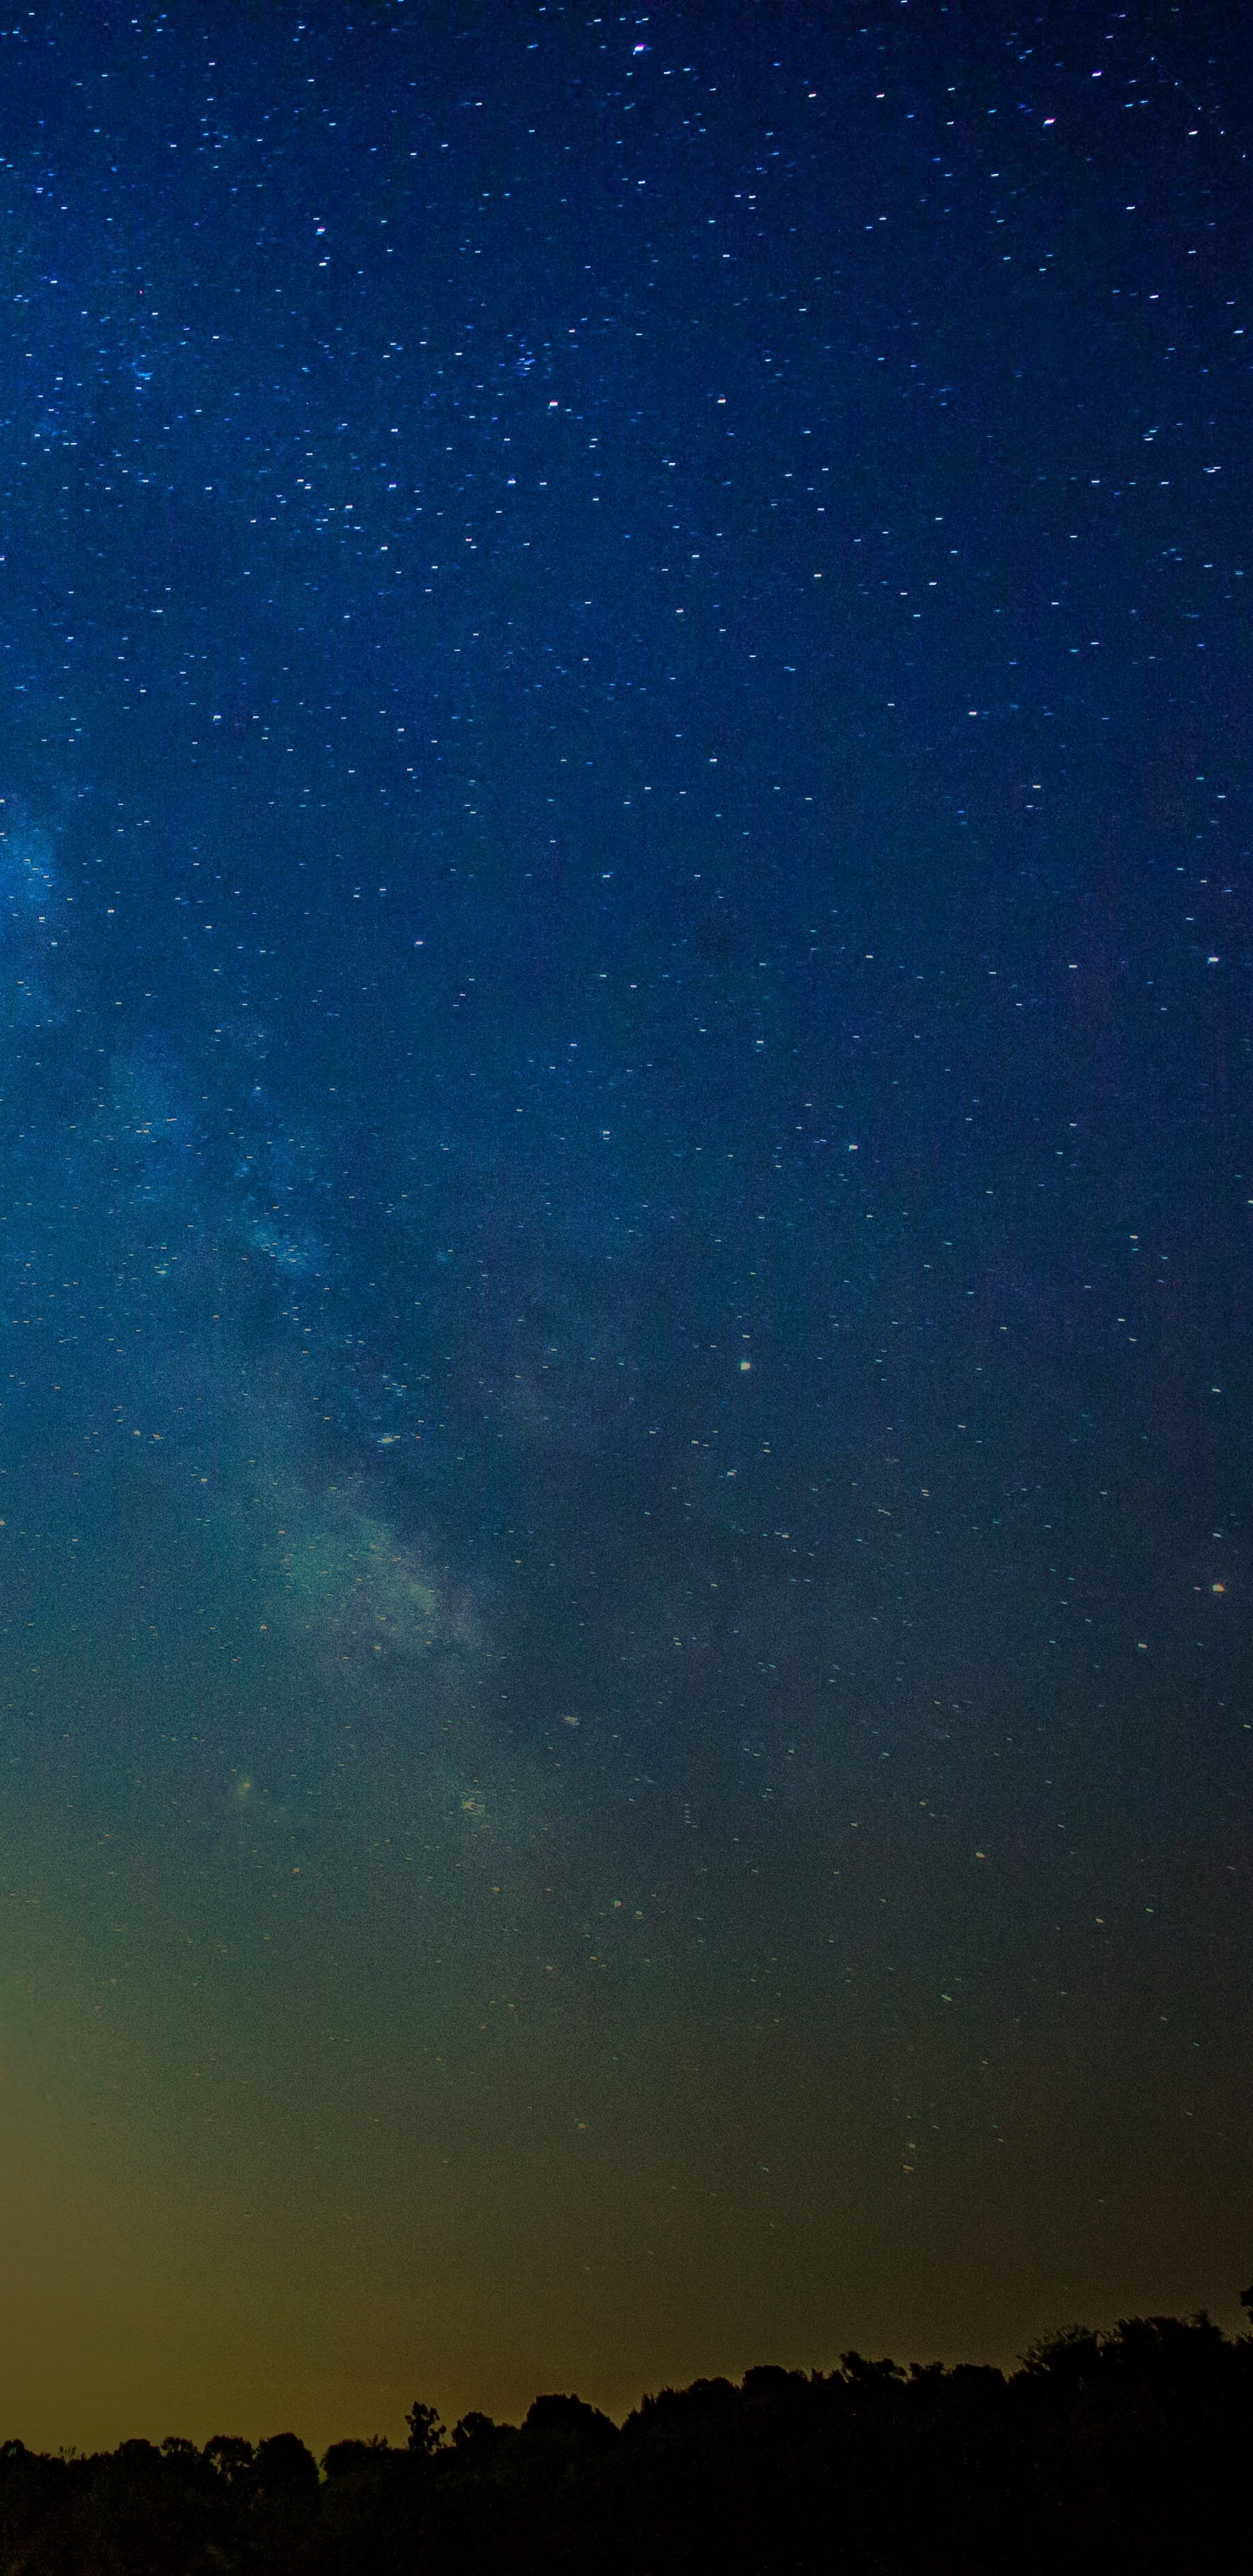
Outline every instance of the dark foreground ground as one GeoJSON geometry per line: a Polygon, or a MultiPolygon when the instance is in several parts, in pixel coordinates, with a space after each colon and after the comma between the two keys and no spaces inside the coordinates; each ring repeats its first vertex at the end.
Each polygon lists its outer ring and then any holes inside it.
{"type": "Polygon", "coordinates": [[[1253,2568],[1253,2334],[1229,2338],[1205,2318],[1130,2320],[1103,2337],[1078,2329],[1037,2349],[1008,2377],[992,2367],[901,2367],[848,2354],[830,2375],[751,2369],[739,2386],[717,2379],[646,2398],[621,2429],[572,2395],[538,2397],[519,2429],[470,2414],[446,2436],[430,2408],[415,2403],[408,2448],[342,2441],[319,2463],[293,2433],[253,2445],[241,2439],[126,2441],[113,2453],[64,2459],[0,2445],[0,2576],[205,2576],[235,2570],[286,2576],[557,2576],[665,2576],[705,2568],[729,2576],[820,2570],[831,2576],[976,2576],[1063,2570],[1067,2576],[1190,2576],[1188,2571],[1253,2568]]]}

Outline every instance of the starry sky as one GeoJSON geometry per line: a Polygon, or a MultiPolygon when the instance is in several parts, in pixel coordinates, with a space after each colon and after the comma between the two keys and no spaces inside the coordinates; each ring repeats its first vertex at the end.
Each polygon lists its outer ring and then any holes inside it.
{"type": "Polygon", "coordinates": [[[863,2350],[1007,2360],[1050,2327],[1207,2303],[1228,2323],[1250,2263],[1248,1509],[1250,1131],[1248,98],[1232,16],[1215,6],[740,4],[595,11],[582,0],[50,2],[0,27],[0,2261],[0,2431],[44,2444],[229,2431],[400,2435],[411,2398],[514,2416],[545,2386],[624,2412],[646,2385],[863,2350]]]}

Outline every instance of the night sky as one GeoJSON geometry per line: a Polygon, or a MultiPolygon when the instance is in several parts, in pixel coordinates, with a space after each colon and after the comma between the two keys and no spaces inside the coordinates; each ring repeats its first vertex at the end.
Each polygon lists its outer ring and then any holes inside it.
{"type": "Polygon", "coordinates": [[[645,2388],[767,2360],[828,2368],[843,2349],[1007,2360],[1050,2327],[1207,2303],[1228,2324],[1250,2265],[1249,1233],[1251,1210],[1249,89],[1234,14],[1210,5],[571,5],[47,0],[0,31],[0,2270],[0,2433],[54,2446],[146,2434],[390,2434],[412,2398],[515,2416],[545,2387],[623,2412],[645,2388]]]}

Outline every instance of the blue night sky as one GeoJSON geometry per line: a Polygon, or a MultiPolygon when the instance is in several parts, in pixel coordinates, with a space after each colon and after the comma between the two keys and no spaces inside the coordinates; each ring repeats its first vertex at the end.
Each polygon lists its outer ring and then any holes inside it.
{"type": "Polygon", "coordinates": [[[554,2385],[619,2411],[664,2380],[864,2349],[1006,2359],[1048,2327],[1206,2301],[1226,2320],[1250,2259],[1248,1455],[1250,1144],[1248,93],[1237,35],[1218,7],[739,5],[101,5],[55,0],[0,27],[0,2271],[9,2326],[0,2431],[47,2443],[214,2431],[395,2434],[411,2397],[513,2413],[554,2385]]]}

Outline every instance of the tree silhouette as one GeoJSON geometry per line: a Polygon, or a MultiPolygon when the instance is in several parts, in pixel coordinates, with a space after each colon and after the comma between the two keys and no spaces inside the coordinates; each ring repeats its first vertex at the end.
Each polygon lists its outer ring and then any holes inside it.
{"type": "Polygon", "coordinates": [[[0,2569],[4,2576],[580,2576],[589,2564],[605,2576],[801,2576],[915,2576],[1115,2576],[1203,2576],[1247,2564],[1247,2461],[1253,2454],[1253,2334],[1227,2335],[1204,2314],[1124,2319],[1105,2333],[1073,2326],[1034,2344],[1017,2369],[896,2363],[848,2352],[834,2370],[805,2372],[771,2365],[646,2396],[622,2427],[570,2392],[539,2395],[517,2427],[472,2411],[446,2436],[435,2407],[414,2401],[403,2449],[380,2438],[332,2443],[321,2466],[291,2431],[259,2443],[219,2433],[199,2451],[184,2437],[129,2440],[95,2457],[39,2455],[17,2440],[0,2441],[0,2569]]]}
{"type": "Polygon", "coordinates": [[[437,2409],[416,2399],[404,2418],[408,2427],[408,2450],[423,2459],[432,2460],[444,2442],[444,2429],[437,2409]]]}

